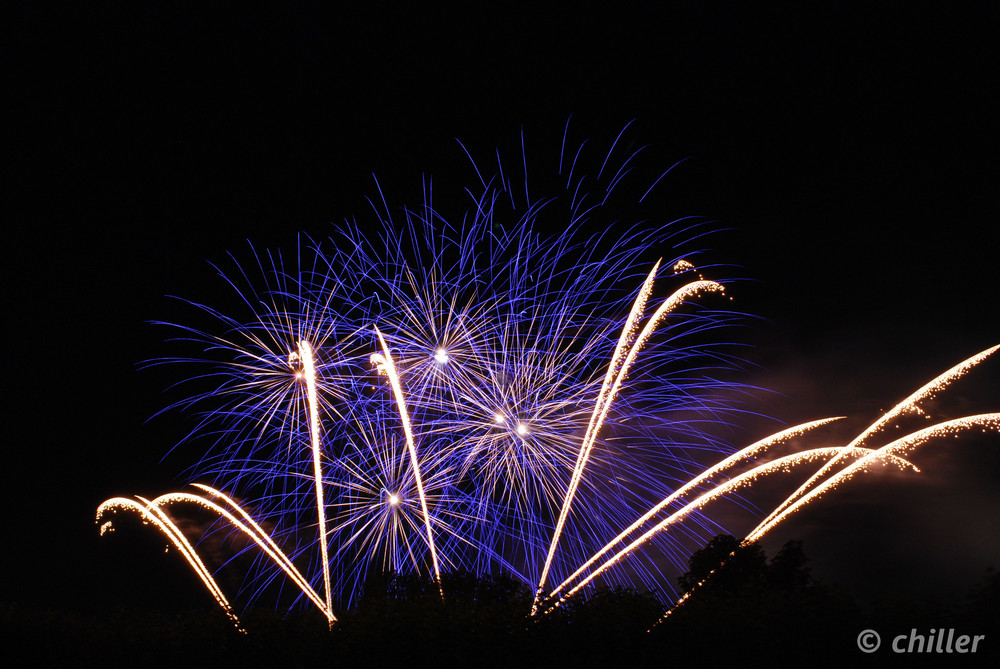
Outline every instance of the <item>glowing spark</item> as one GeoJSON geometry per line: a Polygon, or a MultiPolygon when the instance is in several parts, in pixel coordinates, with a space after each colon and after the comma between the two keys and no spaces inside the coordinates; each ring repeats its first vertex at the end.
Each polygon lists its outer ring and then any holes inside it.
{"type": "MultiPolygon", "coordinates": [[[[659,523],[621,550],[590,574],[561,598],[560,603],[572,596],[604,571],[641,546],[655,535],[703,506],[719,497],[751,483],[761,476],[780,471],[787,471],[792,466],[808,462],[820,458],[832,458],[842,451],[838,446],[804,451],[788,455],[758,466],[717,486],[694,500],[659,523]]],[[[898,465],[914,468],[912,464],[887,453],[867,449],[855,448],[852,452],[865,458],[882,458],[894,461],[898,465]]]]}
{"type": "Polygon", "coordinates": [[[404,431],[413,469],[415,483],[420,501],[424,519],[428,544],[436,579],[442,599],[444,597],[436,551],[433,538],[433,534],[417,456],[415,442],[401,386],[389,348],[381,332],[376,327],[375,331],[382,346],[383,355],[373,354],[371,359],[385,374],[389,379],[397,404],[404,431]]]}
{"type": "Polygon", "coordinates": [[[581,453],[569,485],[538,586],[532,608],[532,616],[537,610],[538,598],[543,591],[551,563],[576,490],[599,431],[611,405],[632,363],[663,317],[683,303],[685,299],[704,291],[723,292],[723,287],[716,282],[702,281],[690,283],[678,290],[660,305],[630,348],[609,390],[607,386],[622,351],[627,347],[637,320],[652,289],[653,281],[659,262],[647,278],[627,320],[597,401],[588,431],[581,448],[581,453]]]}
{"type": "Polygon", "coordinates": [[[154,524],[166,536],[171,540],[216,601],[239,631],[244,632],[228,601],[216,582],[190,543],[172,520],[152,502],[142,497],[138,497],[142,504],[127,498],[116,497],[105,501],[97,508],[97,518],[99,522],[103,514],[119,508],[138,512],[144,521],[154,524]]]}
{"type": "Polygon", "coordinates": [[[320,598],[308,582],[291,562],[287,556],[251,517],[229,497],[211,487],[200,484],[194,484],[212,495],[220,498],[240,515],[242,521],[229,511],[208,499],[194,494],[181,492],[165,494],[153,500],[152,504],[158,506],[176,503],[191,503],[199,505],[220,515],[230,522],[234,527],[256,543],[293,581],[327,618],[330,625],[337,620],[332,612],[320,598]]]}
{"type": "Polygon", "coordinates": [[[516,429],[518,436],[526,436],[529,431],[527,426],[523,423],[519,423],[516,429]]]}
{"type": "MultiPolygon", "coordinates": [[[[590,419],[592,427],[584,438],[581,454],[566,494],[549,550],[549,554],[535,593],[535,602],[532,606],[532,615],[538,609],[538,597],[544,589],[549,568],[572,502],[598,433],[608,414],[608,410],[628,372],[630,366],[663,317],[683,303],[686,298],[704,291],[723,291],[722,285],[712,281],[697,281],[688,284],[669,297],[653,314],[629,351],[610,389],[606,394],[599,395],[594,410],[594,416],[600,414],[597,420],[590,419]]],[[[653,278],[659,264],[658,262],[644,284],[626,323],[614,357],[609,367],[603,390],[620,353],[627,345],[639,314],[653,285],[653,278]]]]}
{"type": "Polygon", "coordinates": [[[436,352],[434,356],[435,361],[442,365],[448,363],[450,359],[447,353],[444,348],[439,348],[436,352]]]}
{"type": "Polygon", "coordinates": [[[217,511],[231,521],[235,526],[253,539],[292,579],[326,616],[330,625],[337,620],[330,607],[324,607],[323,603],[307,581],[295,567],[287,556],[274,542],[271,538],[248,513],[227,495],[209,486],[201,484],[192,484],[212,495],[220,498],[241,516],[244,522],[238,521],[227,512],[207,500],[205,506],[217,511]]]}
{"type": "Polygon", "coordinates": [[[332,593],[327,538],[321,459],[321,444],[319,411],[316,388],[316,377],[314,359],[311,346],[308,341],[302,340],[299,344],[298,356],[302,364],[302,370],[307,386],[311,442],[312,448],[319,537],[326,602],[326,611],[332,611],[332,593]]]}
{"type": "Polygon", "coordinates": [[[879,449],[872,452],[853,463],[819,485],[810,492],[759,524],[745,539],[746,544],[761,538],[785,518],[813,500],[860,472],[864,472],[874,459],[899,452],[906,453],[934,437],[954,435],[959,431],[979,427],[995,430],[1000,429],[1000,413],[992,413],[964,417],[933,425],[893,441],[879,449]]]}
{"type": "MultiPolygon", "coordinates": [[[[127,498],[114,498],[103,503],[98,509],[98,520],[103,513],[118,507],[139,511],[145,519],[150,520],[174,543],[224,610],[231,614],[228,603],[221,591],[190,544],[160,507],[175,503],[193,503],[212,511],[225,518],[236,528],[256,543],[293,581],[327,618],[331,627],[336,618],[285,554],[252,518],[228,496],[206,485],[194,484],[199,488],[212,495],[220,498],[240,515],[240,519],[223,507],[203,497],[189,493],[180,492],[163,494],[151,501],[140,497],[146,506],[142,507],[127,498]]],[[[102,535],[105,528],[110,528],[111,522],[102,524],[102,535]]]]}
{"type": "Polygon", "coordinates": [[[551,598],[557,594],[568,584],[615,546],[665,508],[703,482],[741,462],[745,461],[772,446],[812,429],[839,419],[840,418],[827,418],[798,425],[776,433],[756,442],[718,463],[682,486],[661,502],[652,508],[608,543],[583,564],[561,584],[547,596],[551,598]]]}
{"type": "Polygon", "coordinates": [[[919,411],[918,402],[932,396],[966,373],[973,367],[984,360],[1000,348],[999,344],[963,361],[931,380],[882,416],[843,448],[842,452],[827,463],[779,505],[759,524],[758,529],[766,525],[799,498],[817,481],[829,472],[851,449],[864,443],[869,437],[883,428],[898,416],[908,411],[919,411]]]}
{"type": "Polygon", "coordinates": [[[531,610],[531,615],[536,614],[539,597],[543,591],[555,552],[584,466],[589,453],[587,448],[590,435],[595,429],[595,421],[601,407],[609,401],[608,393],[627,347],[631,343],[638,320],[652,291],[653,285],[660,261],[657,261],[644,282],[634,302],[623,328],[597,397],[577,459],[567,492],[566,492],[537,588],[531,610]]]}
{"type": "MultiPolygon", "coordinates": [[[[805,494],[801,494],[802,486],[746,536],[741,545],[747,545],[759,540],[786,518],[801,508],[859,473],[867,472],[867,468],[877,459],[890,460],[897,457],[897,453],[906,454],[933,438],[945,436],[957,436],[959,432],[976,427],[1000,432],[1000,413],[989,413],[958,418],[927,427],[895,440],[878,449],[872,450],[849,445],[843,448],[821,468],[820,472],[827,471],[831,463],[848,455],[865,453],[862,457],[827,479],[805,494]]],[[[943,388],[950,382],[997,350],[999,345],[970,358],[926,384],[887,414],[892,416],[914,407],[914,403],[943,388]]],[[[711,572],[690,591],[684,594],[661,618],[657,624],[666,619],[694,593],[718,568],[711,572]]],[[[889,421],[884,415],[850,443],[855,445],[889,421]]],[[[817,473],[810,481],[819,477],[817,473]]]]}

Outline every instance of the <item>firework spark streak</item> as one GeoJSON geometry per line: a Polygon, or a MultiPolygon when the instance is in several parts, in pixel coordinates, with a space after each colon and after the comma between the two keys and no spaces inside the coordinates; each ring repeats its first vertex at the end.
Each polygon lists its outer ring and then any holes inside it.
{"type": "Polygon", "coordinates": [[[932,438],[954,434],[960,431],[976,428],[996,430],[1000,428],[1000,413],[990,413],[959,418],[928,427],[896,440],[874,451],[870,451],[863,457],[841,470],[808,493],[798,498],[768,520],[763,522],[748,535],[745,541],[749,543],[759,540],[785,518],[810,502],[859,473],[864,472],[874,459],[880,458],[900,452],[910,451],[932,438]]]}
{"type": "Polygon", "coordinates": [[[703,291],[722,291],[724,287],[713,281],[699,281],[686,285],[675,293],[659,307],[643,329],[618,369],[618,365],[621,354],[628,347],[638,318],[652,289],[653,279],[660,263],[656,264],[644,284],[627,320],[594,408],[572,478],[565,496],[536,593],[532,608],[532,616],[537,611],[538,597],[544,589],[548,574],[567,515],[598,433],[608,413],[609,408],[638,353],[654,331],[660,319],[683,302],[685,298],[695,295],[703,291]],[[614,375],[614,382],[608,390],[608,382],[614,375]]]}
{"type": "MultiPolygon", "coordinates": [[[[307,385],[307,394],[309,411],[310,439],[311,443],[315,484],[315,492],[318,522],[319,542],[323,564],[329,564],[321,458],[322,446],[320,428],[319,408],[316,389],[316,372],[312,349],[308,341],[303,340],[299,343],[298,354],[302,364],[302,374],[307,385]]],[[[326,601],[325,611],[330,618],[330,622],[332,626],[332,593],[329,569],[323,570],[326,601]]]]}
{"type": "Polygon", "coordinates": [[[615,372],[621,364],[621,357],[632,338],[636,324],[652,291],[655,276],[660,264],[659,259],[650,272],[639,293],[627,318],[596,400],[583,441],[583,446],[580,450],[553,535],[532,606],[531,615],[536,614],[539,597],[543,591],[559,539],[589,453],[590,437],[595,431],[595,423],[598,413],[609,400],[609,387],[616,376],[615,372]]]}
{"type": "Polygon", "coordinates": [[[839,418],[828,418],[806,423],[781,431],[752,444],[708,469],[683,485],[657,505],[653,507],[597,552],[548,595],[549,600],[554,597],[566,586],[615,546],[624,540],[658,513],[702,483],[739,463],[747,461],[752,457],[772,446],[817,427],[830,423],[839,418]]]}
{"type": "MultiPolygon", "coordinates": [[[[147,519],[152,520],[179,548],[223,609],[236,621],[228,602],[193,548],[170,518],[162,511],[162,507],[177,503],[191,503],[212,511],[229,521],[233,527],[255,542],[292,580],[326,617],[331,625],[336,619],[332,612],[284,553],[258,524],[237,504],[225,494],[208,486],[197,484],[194,485],[210,495],[221,499],[238,514],[239,518],[228,510],[203,496],[182,492],[168,493],[151,500],[138,497],[146,506],[139,506],[134,501],[124,498],[114,498],[103,503],[98,510],[98,522],[106,514],[119,508],[138,511],[147,519]]],[[[105,531],[110,528],[110,524],[104,524],[105,531]]]]}
{"type": "MultiPolygon", "coordinates": [[[[860,473],[865,473],[876,460],[884,460],[909,453],[929,440],[978,428],[984,431],[1000,431],[1000,412],[967,416],[950,420],[927,427],[897,439],[877,449],[863,449],[858,446],[882,429],[894,419],[908,412],[922,413],[918,403],[931,397],[1000,349],[999,344],[965,360],[931,380],[873,423],[849,443],[837,451],[822,467],[780,504],[747,535],[740,545],[745,546],[759,540],[790,515],[860,473]],[[840,460],[863,453],[858,459],[831,475],[806,493],[811,485],[829,473],[840,460]]],[[[658,622],[664,621],[717,571],[718,567],[678,600],[658,622]]],[[[731,553],[723,564],[735,554],[731,553]]]]}
{"type": "Polygon", "coordinates": [[[383,351],[383,355],[373,354],[370,359],[389,379],[397,405],[405,436],[413,470],[414,479],[422,509],[427,536],[427,542],[431,555],[434,572],[442,599],[444,595],[440,577],[440,572],[426,499],[416,451],[416,447],[404,398],[399,379],[391,354],[383,336],[376,328],[376,332],[383,351]]]}
{"type": "Polygon", "coordinates": [[[239,515],[242,521],[238,520],[223,508],[202,497],[192,496],[187,499],[216,511],[257,543],[282,569],[320,610],[328,619],[331,624],[336,621],[330,606],[322,601],[284,552],[277,546],[271,538],[249,514],[227,495],[206,485],[200,484],[192,484],[196,487],[213,496],[220,498],[239,515]]]}
{"type": "Polygon", "coordinates": [[[856,447],[864,443],[893,420],[906,412],[919,411],[919,402],[928,399],[968,372],[973,367],[992,355],[1000,346],[994,346],[958,364],[927,383],[882,416],[842,449],[840,453],[828,462],[768,515],[751,534],[752,535],[767,526],[807,491],[817,481],[829,473],[838,462],[856,447]]]}
{"type": "MultiPolygon", "coordinates": [[[[557,602],[557,606],[577,592],[606,570],[637,549],[658,533],[712,501],[739,488],[750,484],[762,476],[781,471],[788,471],[791,466],[807,463],[820,458],[832,458],[842,451],[838,446],[809,450],[785,456],[753,468],[739,475],[703,494],[663,520],[606,561],[570,590],[557,602]]],[[[851,453],[862,457],[863,461],[873,457],[886,459],[901,467],[916,469],[912,464],[888,453],[866,449],[854,448],[851,453]]],[[[548,596],[553,598],[558,589],[548,596]]],[[[602,556],[607,550],[602,550],[602,556]]],[[[593,559],[587,563],[592,564],[593,559]]],[[[583,568],[576,573],[582,572],[583,568]]]]}
{"type": "MultiPolygon", "coordinates": [[[[97,514],[98,524],[105,513],[119,509],[137,511],[146,522],[152,522],[175,546],[185,559],[219,605],[238,629],[243,631],[236,616],[233,612],[230,603],[193,547],[173,521],[161,510],[156,502],[137,496],[139,502],[126,498],[117,497],[105,501],[98,507],[97,514]]],[[[112,531],[113,527],[109,521],[101,525],[101,534],[112,531]]]]}

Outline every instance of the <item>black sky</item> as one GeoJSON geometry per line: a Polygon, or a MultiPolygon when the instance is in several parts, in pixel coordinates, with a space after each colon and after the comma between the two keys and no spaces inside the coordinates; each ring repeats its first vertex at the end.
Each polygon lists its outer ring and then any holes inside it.
{"type": "MultiPolygon", "coordinates": [[[[938,372],[1000,341],[995,292],[997,232],[996,16],[982,3],[926,11],[879,3],[858,7],[700,3],[679,9],[519,11],[477,4],[464,10],[326,7],[327,3],[140,3],[16,3],[5,11],[7,82],[5,261],[9,374],[5,432],[5,502],[28,578],[4,585],[14,599],[68,605],[97,600],[111,575],[91,521],[94,507],[108,495],[163,492],[190,462],[161,458],[183,434],[169,422],[144,422],[162,406],[161,378],[137,371],[136,364],[161,352],[162,333],[145,322],[166,317],[169,293],[199,299],[214,275],[208,264],[247,246],[291,248],[299,231],[323,238],[332,223],[365,213],[375,174],[397,204],[406,203],[426,171],[446,177],[465,162],[455,137],[487,156],[497,146],[515,150],[522,126],[527,142],[553,147],[570,115],[577,135],[605,145],[633,118],[632,135],[666,165],[687,158],[665,186],[676,216],[696,214],[719,222],[715,251],[750,280],[734,290],[740,309],[762,317],[747,333],[748,381],[776,391],[765,410],[773,419],[733,435],[740,444],[793,421],[844,414],[871,420],[938,372]]],[[[894,481],[857,482],[827,527],[819,504],[799,528],[818,564],[840,579],[909,554],[908,578],[963,586],[1000,557],[997,440],[969,443],[977,458],[939,447],[925,451],[923,482],[905,489],[894,481]],[[953,578],[956,563],[973,575],[953,578]]],[[[952,410],[999,411],[1000,367],[994,361],[956,388],[952,410]]]]}

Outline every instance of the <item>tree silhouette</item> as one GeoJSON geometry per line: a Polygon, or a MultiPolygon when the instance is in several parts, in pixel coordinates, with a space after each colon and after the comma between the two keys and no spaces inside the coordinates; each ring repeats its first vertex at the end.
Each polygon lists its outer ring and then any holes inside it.
{"type": "Polygon", "coordinates": [[[757,544],[742,546],[739,540],[730,535],[720,535],[713,538],[706,547],[694,553],[689,560],[689,570],[678,579],[681,590],[687,592],[697,588],[717,596],[727,597],[736,595],[747,587],[759,584],[764,578],[766,563],[766,554],[757,544]]]}
{"type": "Polygon", "coordinates": [[[785,544],[771,560],[764,572],[765,581],[773,587],[785,590],[805,590],[812,582],[811,569],[807,566],[809,561],[804,552],[802,540],[791,540],[785,544]]]}
{"type": "Polygon", "coordinates": [[[857,635],[857,613],[852,601],[846,596],[814,580],[801,541],[788,541],[770,561],[758,544],[742,545],[740,540],[730,535],[719,535],[690,557],[688,571],[677,580],[683,592],[694,590],[694,594],[673,612],[671,616],[654,630],[658,646],[665,644],[687,656],[690,661],[755,657],[817,659],[817,649],[830,647],[822,653],[829,658],[850,658],[857,650],[849,634],[857,635]]]}

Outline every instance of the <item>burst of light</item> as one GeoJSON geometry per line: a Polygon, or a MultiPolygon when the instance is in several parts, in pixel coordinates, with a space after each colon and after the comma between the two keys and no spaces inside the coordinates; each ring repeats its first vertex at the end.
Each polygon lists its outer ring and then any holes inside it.
{"type": "Polygon", "coordinates": [[[416,447],[405,399],[392,356],[381,332],[376,328],[375,332],[382,346],[383,354],[380,361],[386,375],[389,379],[403,428],[410,457],[414,480],[420,501],[426,530],[426,536],[435,575],[442,598],[445,597],[441,588],[440,571],[428,507],[425,494],[416,451],[416,447]]]}
{"type": "Polygon", "coordinates": [[[922,413],[919,403],[932,397],[969,371],[973,367],[983,361],[998,350],[1000,346],[994,346],[958,364],[931,380],[883,415],[843,448],[842,452],[828,462],[772,511],[751,534],[768,525],[772,519],[776,518],[798,499],[802,497],[813,485],[832,470],[836,464],[854,448],[863,444],[899,416],[908,412],[922,413]]]}
{"type": "MultiPolygon", "coordinates": [[[[127,498],[116,497],[105,501],[98,507],[97,514],[98,523],[105,514],[118,509],[136,511],[142,518],[144,523],[151,523],[170,539],[212,596],[241,633],[243,630],[228,600],[193,547],[173,521],[153,502],[142,497],[137,497],[138,502],[127,498]]],[[[110,520],[101,526],[110,528],[110,520]]]]}
{"type": "MultiPolygon", "coordinates": [[[[925,413],[917,404],[944,389],[952,382],[997,351],[1000,346],[994,346],[963,361],[930,381],[887,412],[846,445],[838,450],[823,466],[765,517],[756,527],[747,534],[741,545],[747,545],[759,540],[776,527],[787,517],[857,475],[867,473],[875,460],[884,460],[907,454],[932,439],[948,436],[957,437],[962,433],[974,429],[984,431],[1000,431],[1000,412],[961,417],[926,427],[894,440],[877,449],[864,449],[859,446],[881,430],[899,415],[910,412],[920,415],[925,413]],[[837,462],[860,454],[864,455],[831,474],[837,462]]],[[[692,595],[693,590],[685,594],[665,613],[660,622],[668,617],[692,595]]],[[[712,570],[707,577],[696,585],[696,590],[717,570],[712,570]]]]}
{"type": "MultiPolygon", "coordinates": [[[[858,445],[896,415],[913,408],[917,402],[940,390],[1000,348],[994,347],[967,360],[936,378],[880,418],[845,447],[827,447],[795,453],[758,465],[713,487],[657,523],[580,580],[555,601],[559,592],[617,544],[673,502],[738,462],[747,462],[769,447],[836,419],[823,419],[784,430],[755,443],[703,472],[645,514],[587,561],[547,597],[550,611],[661,533],[712,501],[751,483],[763,476],[821,459],[825,463],[809,481],[821,476],[839,459],[854,458],[853,462],[804,493],[802,486],[745,538],[744,544],[757,541],[789,515],[857,474],[866,472],[874,460],[893,462],[902,467],[916,468],[900,457],[933,438],[958,434],[969,429],[1000,430],[1000,413],[984,414],[954,419],[924,428],[873,450],[858,445]]],[[[225,509],[204,498],[184,493],[170,493],[152,501],[139,497],[141,504],[122,498],[109,499],[98,510],[98,519],[116,508],[134,509],[168,536],[184,556],[223,609],[238,623],[227,600],[192,547],[160,507],[173,502],[194,502],[214,510],[255,541],[268,556],[275,561],[328,617],[332,626],[335,619],[328,601],[322,602],[287,558],[253,520],[229,498],[207,486],[201,486],[203,490],[222,498],[240,513],[245,523],[225,509]]],[[[440,581],[429,514],[407,410],[393,359],[381,333],[375,330],[384,351],[371,357],[383,369],[390,382],[407,440],[414,480],[421,502],[428,543],[440,589],[440,581]]],[[[618,370],[618,377],[605,397],[605,403],[610,404],[620,377],[626,373],[636,348],[645,340],[648,324],[618,370]]],[[[313,377],[312,351],[304,340],[298,348],[306,380],[313,377]]],[[[311,425],[314,445],[319,443],[317,412],[313,411],[311,425]]],[[[393,508],[400,503],[400,497],[390,492],[387,499],[393,508]]],[[[100,524],[102,534],[112,529],[109,521],[100,524]]],[[[675,608],[688,599],[691,593],[687,593],[678,600],[675,608]]],[[[601,418],[592,422],[594,432],[600,427],[601,418]]],[[[316,498],[322,500],[321,486],[317,483],[316,498]]],[[[578,471],[582,471],[586,459],[580,457],[578,471]]],[[[538,610],[537,597],[531,612],[538,610]]],[[[580,450],[587,448],[586,436],[580,450]]],[[[322,505],[317,513],[323,518],[322,505]]],[[[525,426],[519,423],[519,434],[525,426]]]]}
{"type": "Polygon", "coordinates": [[[757,541],[784,519],[805,505],[858,474],[866,472],[873,460],[898,453],[906,453],[925,443],[931,438],[945,436],[957,436],[962,432],[973,428],[1000,429],[1000,413],[991,413],[964,417],[930,426],[893,441],[879,449],[869,452],[863,457],[844,468],[807,493],[796,497],[794,502],[782,504],[780,513],[773,513],[746,536],[746,543],[757,541]]]}
{"type": "MultiPolygon", "coordinates": [[[[298,356],[302,364],[302,375],[307,383],[308,413],[316,500],[320,547],[322,564],[329,564],[322,469],[321,461],[322,447],[320,430],[319,404],[317,399],[315,363],[311,346],[307,340],[299,341],[298,356]]],[[[329,569],[323,569],[326,611],[332,611],[332,591],[329,569]]]]}
{"type": "MultiPolygon", "coordinates": [[[[205,448],[191,476],[252,500],[254,513],[276,522],[276,539],[316,549],[302,553],[315,588],[328,571],[336,606],[351,606],[371,569],[437,573],[445,565],[482,574],[502,572],[536,585],[570,481],[575,501],[559,531],[566,535],[549,564],[560,579],[682,481],[690,467],[689,452],[730,448],[679,416],[718,421],[735,415],[732,391],[740,387],[722,379],[736,361],[717,335],[741,318],[729,311],[688,308],[661,322],[630,377],[618,374],[629,349],[615,353],[624,317],[642,294],[627,337],[630,344],[638,336],[663,252],[693,257],[686,236],[700,237],[708,223],[609,229],[602,222],[622,211],[617,185],[638,159],[621,152],[624,142],[600,157],[591,173],[580,151],[561,168],[561,185],[553,197],[513,188],[509,168],[469,189],[469,208],[450,217],[429,201],[395,219],[390,207],[375,206],[375,223],[340,225],[329,242],[302,241],[293,260],[275,253],[257,254],[250,265],[222,274],[248,312],[242,319],[195,304],[219,329],[180,328],[194,352],[176,359],[200,368],[190,376],[199,392],[176,403],[177,408],[194,410],[199,418],[183,448],[205,448]],[[418,502],[417,469],[423,486],[423,503],[402,504],[390,515],[385,490],[418,502]],[[299,343],[306,341],[314,354],[314,405],[299,343]],[[552,216],[568,216],[554,237],[542,233],[552,216]],[[387,383],[389,350],[397,373],[399,393],[387,383]],[[580,440],[597,422],[615,427],[596,430],[582,452],[580,440]],[[315,537],[324,524],[328,551],[324,556],[315,537]],[[401,421],[398,397],[403,397],[409,421],[401,421]],[[600,475],[580,476],[581,466],[600,475]],[[599,188],[598,202],[586,192],[599,188]]],[[[662,575],[653,561],[608,577],[622,584],[655,587],[662,575]]],[[[683,557],[683,545],[671,539],[656,547],[675,561],[683,557]]],[[[696,532],[713,535],[718,528],[708,518],[698,518],[696,532]]],[[[274,576],[263,568],[246,587],[250,592],[274,576]]]]}
{"type": "Polygon", "coordinates": [[[706,470],[686,483],[650,509],[587,560],[572,574],[547,596],[552,598],[610,550],[664,509],[704,482],[739,464],[744,463],[757,456],[768,448],[838,419],[839,418],[827,418],[798,425],[771,435],[750,445],[706,470]]]}
{"type": "Polygon", "coordinates": [[[640,313],[652,286],[658,264],[649,275],[634,305],[621,336],[596,405],[577,462],[556,526],[542,573],[536,591],[532,614],[537,610],[538,597],[545,587],[548,573],[571,505],[597,435],[606,417],[613,401],[639,351],[655,330],[660,320],[668,313],[679,306],[686,298],[704,291],[722,291],[723,287],[716,282],[700,281],[689,284],[677,291],[656,310],[630,348],[628,344],[635,326],[636,316],[640,313]],[[625,349],[629,349],[609,389],[608,384],[620,355],[625,349]]]}
{"type": "MultiPolygon", "coordinates": [[[[301,246],[292,265],[277,254],[255,257],[265,285],[257,289],[245,267],[224,278],[251,313],[241,320],[195,304],[219,325],[219,334],[181,327],[198,352],[171,360],[201,365],[191,379],[211,385],[174,405],[197,410],[197,423],[184,447],[208,446],[193,474],[214,483],[200,494],[172,493],[153,500],[114,498],[97,510],[102,535],[114,529],[104,516],[122,508],[135,512],[167,535],[228,616],[232,608],[197,554],[161,507],[190,502],[212,511],[260,550],[259,574],[248,574],[249,590],[281,573],[334,624],[333,599],[349,607],[372,570],[434,574],[442,598],[441,568],[506,573],[537,589],[531,612],[557,605],[599,578],[610,584],[669,589],[658,564],[659,556],[679,564],[687,538],[717,533],[706,506],[761,479],[822,461],[817,473],[765,518],[754,533],[759,537],[806,504],[879,461],[912,468],[902,457],[928,439],[979,427],[996,429],[996,414],[935,425],[876,449],[868,442],[896,417],[908,412],[993,351],[989,350],[929,383],[847,445],[803,451],[758,462],[771,448],[833,419],[799,425],[757,442],[692,478],[688,446],[731,454],[731,446],[714,441],[691,416],[714,422],[731,413],[734,384],[717,380],[732,362],[716,334],[738,318],[730,312],[690,306],[698,297],[714,303],[725,291],[722,282],[673,278],[665,298],[653,296],[661,255],[674,231],[635,228],[612,238],[602,214],[615,218],[619,209],[607,206],[633,157],[606,171],[617,141],[594,174],[585,174],[575,158],[559,166],[564,188],[552,197],[530,197],[501,169],[481,177],[468,208],[451,223],[430,198],[395,221],[384,199],[375,207],[376,226],[343,225],[330,243],[301,246]],[[569,216],[553,239],[538,233],[549,214],[569,216]],[[293,556],[309,565],[300,572],[278,544],[306,546],[293,556]],[[218,489],[232,490],[252,500],[245,510],[218,489]],[[273,536],[252,519],[249,510],[274,522],[273,536]],[[429,365],[428,342],[441,343],[429,365]],[[542,599],[549,577],[560,584],[542,599]]],[[[686,258],[665,263],[678,275],[696,269],[686,258]]]]}

